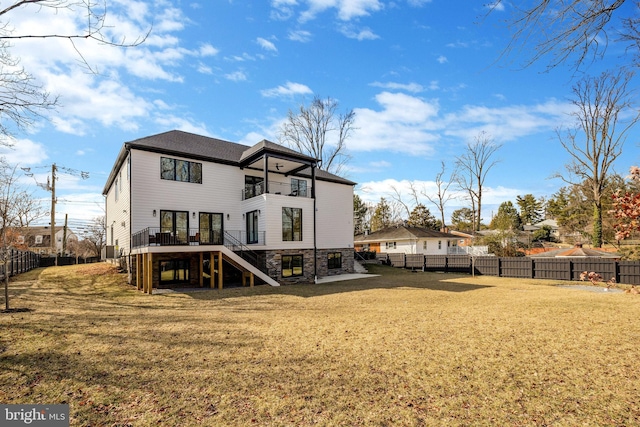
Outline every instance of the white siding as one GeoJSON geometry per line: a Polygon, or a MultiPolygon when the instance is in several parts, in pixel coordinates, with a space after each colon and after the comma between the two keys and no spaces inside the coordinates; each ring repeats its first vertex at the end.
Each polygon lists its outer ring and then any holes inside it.
{"type": "MultiPolygon", "coordinates": [[[[246,238],[245,213],[259,209],[259,232],[265,232],[265,245],[256,245],[254,249],[313,249],[314,227],[314,205],[311,197],[311,180],[306,178],[308,197],[294,197],[288,195],[291,178],[278,174],[270,174],[269,179],[272,194],[266,194],[243,201],[244,175],[263,176],[261,171],[243,170],[234,166],[208,162],[177,156],[170,156],[136,149],[130,151],[131,179],[129,179],[126,160],[118,174],[119,200],[115,200],[115,181],[106,194],[107,218],[107,244],[111,244],[111,225],[114,226],[114,245],[116,239],[126,255],[130,250],[129,236],[146,229],[160,227],[160,210],[189,211],[189,229],[198,229],[199,212],[222,213],[225,231],[240,233],[246,238]],[[161,179],[161,157],[169,157],[202,163],[202,184],[161,179]],[[301,208],[303,213],[303,241],[282,242],[282,207],[301,208]],[[277,187],[278,182],[283,183],[281,187],[277,187]],[[281,188],[281,194],[274,194],[281,188]]],[[[353,186],[316,181],[317,212],[317,248],[324,249],[353,247],[353,186]]]]}
{"type": "Polygon", "coordinates": [[[116,176],[117,184],[117,189],[115,180],[111,187],[110,187],[106,196],[106,245],[117,245],[119,251],[126,255],[130,252],[130,232],[131,228],[130,219],[130,214],[131,210],[130,203],[130,181],[128,171],[128,160],[125,161],[116,176]]]}
{"type": "Polygon", "coordinates": [[[316,195],[317,205],[317,249],[347,248],[354,248],[353,234],[354,230],[353,223],[353,186],[322,181],[317,181],[316,195]]]}
{"type": "MultiPolygon", "coordinates": [[[[396,244],[395,248],[392,247],[386,248],[386,241],[380,241],[380,252],[385,253],[425,254],[426,255],[447,255],[448,250],[447,245],[448,239],[442,238],[429,238],[431,239],[395,240],[396,244]],[[427,247],[425,251],[424,247],[424,242],[427,241],[427,247]]],[[[452,242],[458,241],[455,239],[451,239],[452,242]]],[[[393,240],[389,240],[388,242],[393,242],[393,240]]]]}
{"type": "Polygon", "coordinates": [[[266,241],[267,245],[265,249],[313,249],[313,243],[314,234],[313,223],[313,199],[302,197],[292,197],[285,195],[275,195],[269,194],[266,199],[267,203],[266,208],[267,215],[262,214],[260,218],[265,217],[264,222],[260,224],[266,231],[266,241]],[[283,236],[282,229],[283,225],[282,216],[282,209],[285,207],[302,209],[302,241],[283,241],[283,236]]]}
{"type": "Polygon", "coordinates": [[[134,185],[133,196],[133,233],[137,232],[149,227],[160,227],[160,210],[189,211],[189,229],[198,229],[199,212],[223,213],[224,230],[239,230],[244,229],[242,214],[240,207],[244,182],[244,172],[235,167],[174,156],[171,158],[184,159],[202,163],[202,184],[161,179],[160,164],[161,154],[134,150],[132,164],[134,185]],[[152,216],[155,209],[156,217],[152,216]]]}

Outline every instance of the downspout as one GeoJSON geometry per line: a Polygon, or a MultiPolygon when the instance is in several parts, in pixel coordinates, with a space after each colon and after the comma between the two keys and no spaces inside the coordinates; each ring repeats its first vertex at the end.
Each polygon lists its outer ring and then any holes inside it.
{"type": "Polygon", "coordinates": [[[316,166],[313,162],[311,171],[312,173],[312,187],[313,209],[313,234],[314,256],[314,283],[316,284],[318,283],[317,270],[317,235],[316,218],[317,214],[316,201],[316,183],[315,170],[316,166]]]}

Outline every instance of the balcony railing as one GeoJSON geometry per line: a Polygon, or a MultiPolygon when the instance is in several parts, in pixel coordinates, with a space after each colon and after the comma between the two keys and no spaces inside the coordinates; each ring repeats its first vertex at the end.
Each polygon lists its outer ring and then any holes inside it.
{"type": "MultiPolygon", "coordinates": [[[[220,231],[210,231],[203,232],[199,229],[187,229],[170,232],[165,231],[160,228],[147,228],[132,235],[132,248],[156,246],[187,246],[210,245],[221,245],[226,244],[225,238],[220,231]]],[[[225,233],[246,245],[256,245],[260,246],[265,244],[265,232],[252,233],[247,237],[247,233],[243,231],[228,231],[225,233]]]]}
{"type": "MultiPolygon", "coordinates": [[[[273,181],[269,181],[268,189],[268,193],[271,194],[283,195],[295,197],[311,197],[311,187],[307,187],[293,186],[289,183],[285,183],[273,181]]],[[[265,193],[265,188],[264,181],[256,184],[246,184],[242,192],[242,200],[244,200],[261,195],[265,193]]]]}

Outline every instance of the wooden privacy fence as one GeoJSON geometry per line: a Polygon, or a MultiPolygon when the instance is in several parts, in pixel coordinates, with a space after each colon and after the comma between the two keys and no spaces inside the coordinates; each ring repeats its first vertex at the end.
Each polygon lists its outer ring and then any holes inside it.
{"type": "Polygon", "coordinates": [[[8,259],[6,264],[2,261],[4,257],[0,255],[0,278],[3,280],[8,272],[9,277],[29,271],[40,266],[40,256],[32,252],[13,250],[8,250],[8,259]]]}
{"type": "Polygon", "coordinates": [[[542,258],[538,259],[526,257],[501,257],[485,256],[471,257],[467,255],[432,255],[389,253],[381,253],[376,256],[378,260],[394,267],[416,269],[427,271],[455,272],[503,277],[544,279],[570,281],[580,280],[580,274],[585,271],[599,273],[605,282],[613,278],[619,283],[627,284],[640,285],[640,261],[621,261],[613,259],[599,258],[542,258]]]}

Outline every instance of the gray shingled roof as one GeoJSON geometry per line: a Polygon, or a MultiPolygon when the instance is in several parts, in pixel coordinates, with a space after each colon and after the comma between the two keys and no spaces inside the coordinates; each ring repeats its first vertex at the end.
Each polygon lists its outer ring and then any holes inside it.
{"type": "Polygon", "coordinates": [[[371,233],[368,235],[361,235],[355,236],[354,241],[357,243],[394,240],[410,240],[431,238],[450,239],[459,239],[460,237],[453,234],[438,231],[415,227],[399,226],[393,226],[371,233]]]}
{"type": "MultiPolygon", "coordinates": [[[[304,159],[314,160],[313,158],[277,144],[266,140],[260,142],[252,147],[245,145],[177,130],[173,130],[159,134],[141,138],[125,143],[120,152],[102,193],[106,194],[113,182],[122,162],[126,159],[127,152],[130,148],[202,160],[239,166],[241,159],[252,153],[264,148],[272,151],[295,155],[304,159]]],[[[316,179],[351,185],[356,185],[354,182],[322,170],[316,170],[316,179]]],[[[308,168],[297,175],[310,177],[312,171],[308,168]]]]}
{"type": "Polygon", "coordinates": [[[280,153],[285,155],[299,158],[303,160],[308,161],[314,162],[318,160],[312,157],[302,154],[296,151],[291,149],[267,140],[263,140],[251,147],[246,150],[245,151],[239,160],[240,161],[250,157],[251,155],[259,152],[262,150],[267,150],[273,152],[280,153]]]}

